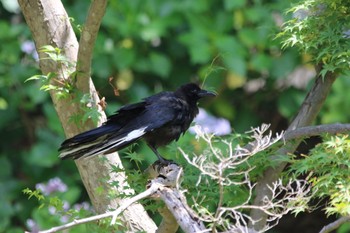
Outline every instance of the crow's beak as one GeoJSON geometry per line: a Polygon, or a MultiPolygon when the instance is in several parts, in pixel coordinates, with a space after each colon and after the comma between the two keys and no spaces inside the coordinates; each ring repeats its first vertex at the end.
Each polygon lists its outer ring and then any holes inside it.
{"type": "Polygon", "coordinates": [[[201,90],[198,94],[198,95],[200,98],[207,97],[213,97],[217,96],[217,94],[213,92],[205,90],[201,90]]]}

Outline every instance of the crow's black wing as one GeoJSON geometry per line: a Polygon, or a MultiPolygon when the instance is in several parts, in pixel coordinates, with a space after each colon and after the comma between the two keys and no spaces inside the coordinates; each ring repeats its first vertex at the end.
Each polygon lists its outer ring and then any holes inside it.
{"type": "MultiPolygon", "coordinates": [[[[176,116],[175,99],[171,93],[164,92],[159,94],[145,99],[145,108],[143,112],[127,122],[122,128],[105,139],[101,146],[93,151],[93,155],[98,154],[107,154],[121,149],[127,146],[141,138],[147,133],[151,132],[162,127],[167,124],[176,120],[176,116]]],[[[106,125],[108,125],[110,121],[106,121],[106,125]]],[[[159,137],[163,137],[160,134],[159,137]]]]}
{"type": "Polygon", "coordinates": [[[94,129],[89,130],[64,141],[59,149],[61,159],[72,158],[77,158],[82,157],[89,153],[96,147],[100,146],[103,142],[114,134],[119,131],[131,120],[144,112],[145,108],[146,102],[143,101],[138,103],[126,105],[122,107],[114,114],[108,117],[107,121],[100,126],[94,129]]]}
{"type": "Polygon", "coordinates": [[[134,118],[142,113],[146,108],[147,103],[146,101],[142,101],[137,103],[125,105],[119,109],[116,113],[108,117],[106,122],[103,124],[110,124],[112,123],[120,125],[125,125],[130,119],[134,118]]]}
{"type": "Polygon", "coordinates": [[[130,119],[134,118],[138,115],[142,114],[145,109],[146,104],[144,101],[138,103],[126,105],[122,107],[114,114],[107,118],[107,121],[99,127],[87,131],[79,134],[71,138],[64,141],[61,146],[60,151],[67,147],[71,147],[76,145],[76,144],[93,141],[100,137],[117,131],[130,121],[130,119]]]}

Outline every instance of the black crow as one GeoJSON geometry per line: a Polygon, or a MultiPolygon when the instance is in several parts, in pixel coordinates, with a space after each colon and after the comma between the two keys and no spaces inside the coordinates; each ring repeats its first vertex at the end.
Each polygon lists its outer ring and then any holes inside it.
{"type": "Polygon", "coordinates": [[[197,85],[193,83],[189,83],[181,86],[174,92],[162,92],[144,99],[140,102],[123,106],[115,114],[108,117],[107,121],[99,127],[77,135],[64,141],[59,150],[61,159],[71,158],[75,159],[102,154],[106,154],[117,151],[133,143],[139,139],[143,138],[147,144],[157,156],[160,162],[167,161],[158,153],[157,148],[168,144],[174,140],[178,140],[181,134],[183,134],[189,127],[194,118],[198,113],[197,103],[200,98],[210,96],[217,96],[212,92],[203,90],[197,85]]]}

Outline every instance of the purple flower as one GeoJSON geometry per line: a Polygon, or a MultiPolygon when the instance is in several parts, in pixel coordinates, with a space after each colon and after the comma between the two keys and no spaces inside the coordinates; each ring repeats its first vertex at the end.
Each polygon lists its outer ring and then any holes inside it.
{"type": "Polygon", "coordinates": [[[39,232],[40,229],[39,228],[38,224],[32,219],[27,219],[26,222],[26,224],[31,233],[34,233],[39,232]]]}
{"type": "Polygon", "coordinates": [[[27,54],[32,56],[36,61],[38,61],[39,57],[37,52],[36,49],[34,42],[29,40],[24,41],[21,45],[21,51],[27,54]]]}
{"type": "Polygon", "coordinates": [[[82,210],[81,209],[85,210],[92,211],[91,205],[87,202],[81,202],[83,203],[78,203],[73,206],[74,209],[78,211],[82,210]]]}
{"type": "Polygon", "coordinates": [[[231,133],[231,126],[228,120],[223,118],[218,118],[213,116],[209,114],[203,109],[199,108],[199,113],[197,116],[194,120],[196,126],[190,127],[189,131],[194,134],[196,133],[195,127],[200,127],[204,133],[211,133],[217,135],[226,135],[231,133]]]}
{"type": "Polygon", "coordinates": [[[67,191],[67,185],[64,183],[63,183],[61,179],[57,177],[50,179],[47,183],[47,184],[40,183],[36,185],[36,189],[40,190],[45,196],[49,195],[54,192],[63,192],[67,191]]]}
{"type": "Polygon", "coordinates": [[[61,215],[60,222],[63,223],[67,223],[69,220],[70,219],[68,215],[63,215],[62,217],[61,215]]]}
{"type": "Polygon", "coordinates": [[[32,54],[35,50],[35,45],[33,41],[27,40],[25,41],[21,44],[21,48],[22,52],[26,53],[27,54],[32,54]]]}

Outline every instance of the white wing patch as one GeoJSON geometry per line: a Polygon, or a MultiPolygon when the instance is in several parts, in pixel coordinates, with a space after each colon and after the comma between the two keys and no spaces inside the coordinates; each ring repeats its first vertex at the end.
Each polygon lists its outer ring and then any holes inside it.
{"type": "Polygon", "coordinates": [[[127,134],[128,135],[124,138],[122,138],[122,141],[130,141],[134,139],[138,138],[143,135],[145,134],[145,129],[146,131],[147,126],[136,130],[134,130],[127,134]]]}

